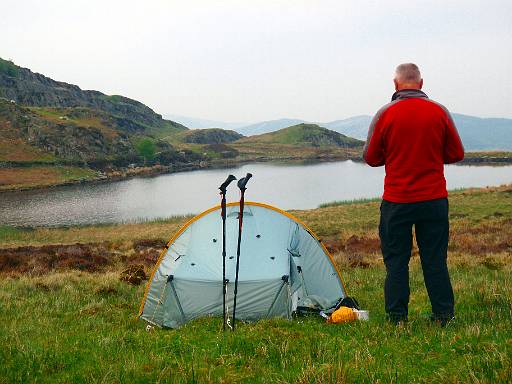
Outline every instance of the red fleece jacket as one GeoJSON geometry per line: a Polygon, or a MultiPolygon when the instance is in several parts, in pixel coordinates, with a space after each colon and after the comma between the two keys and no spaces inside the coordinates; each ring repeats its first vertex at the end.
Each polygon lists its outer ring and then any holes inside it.
{"type": "Polygon", "coordinates": [[[386,174],[385,178],[383,199],[398,203],[409,203],[447,197],[446,182],[444,176],[444,164],[454,163],[460,161],[464,158],[464,149],[455,125],[447,109],[443,106],[431,100],[421,90],[401,90],[394,94],[391,102],[380,109],[373,119],[369,129],[367,141],[364,150],[364,159],[371,166],[375,167],[385,165],[386,174]]]}

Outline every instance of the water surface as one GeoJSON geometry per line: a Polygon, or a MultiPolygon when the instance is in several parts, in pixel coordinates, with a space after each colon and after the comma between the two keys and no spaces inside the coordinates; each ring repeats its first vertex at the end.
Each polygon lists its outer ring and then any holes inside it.
{"type": "MultiPolygon", "coordinates": [[[[247,200],[264,202],[285,209],[305,209],[318,207],[321,203],[342,200],[377,197],[382,196],[384,168],[370,168],[364,164],[349,161],[294,165],[264,163],[250,164],[230,169],[202,170],[106,183],[68,186],[42,191],[26,191],[0,194],[0,224],[23,226],[50,226],[118,222],[165,217],[182,214],[198,213],[219,203],[218,187],[230,172],[239,178],[249,172],[255,175],[249,182],[246,194],[247,200]]],[[[445,166],[445,174],[449,189],[500,185],[512,182],[512,166],[453,166],[445,166]]],[[[238,191],[233,185],[228,195],[228,201],[239,200],[238,191]]]]}

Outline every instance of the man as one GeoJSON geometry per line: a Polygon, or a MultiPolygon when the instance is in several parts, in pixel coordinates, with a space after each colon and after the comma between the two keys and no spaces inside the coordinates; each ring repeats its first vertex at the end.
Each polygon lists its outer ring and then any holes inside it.
{"type": "Polygon", "coordinates": [[[392,101],[380,109],[372,120],[364,150],[364,159],[371,167],[384,166],[386,171],[379,229],[383,257],[387,273],[384,287],[386,312],[391,323],[400,323],[408,320],[409,284],[409,263],[412,245],[412,226],[414,226],[426,286],[432,307],[431,319],[444,325],[454,317],[454,298],[446,261],[449,233],[447,190],[443,165],[460,161],[464,158],[464,149],[452,118],[445,107],[431,100],[421,90],[423,82],[418,66],[411,62],[397,66],[394,81],[396,91],[392,97],[392,101]]]}

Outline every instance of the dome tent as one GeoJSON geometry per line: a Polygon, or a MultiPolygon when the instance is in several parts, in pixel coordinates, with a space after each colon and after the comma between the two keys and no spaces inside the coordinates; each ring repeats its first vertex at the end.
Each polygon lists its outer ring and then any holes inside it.
{"type": "MultiPolygon", "coordinates": [[[[326,309],[336,304],[340,298],[346,297],[343,281],[329,253],[315,234],[301,221],[285,211],[262,203],[246,202],[244,207],[237,306],[237,319],[252,320],[274,317],[290,318],[292,313],[297,307],[308,302],[313,302],[326,309]]],[[[185,224],[169,241],[159,257],[148,283],[138,316],[153,325],[176,328],[193,319],[205,316],[222,316],[223,310],[222,277],[222,250],[221,207],[217,206],[198,215],[185,224]]],[[[239,202],[227,204],[226,239],[227,256],[226,263],[226,277],[229,281],[227,289],[227,306],[232,309],[236,258],[239,202]]]]}

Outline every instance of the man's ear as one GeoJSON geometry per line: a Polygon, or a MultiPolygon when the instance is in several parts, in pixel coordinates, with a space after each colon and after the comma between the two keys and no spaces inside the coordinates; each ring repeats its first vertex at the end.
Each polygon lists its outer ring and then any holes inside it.
{"type": "Polygon", "coordinates": [[[393,80],[395,87],[395,91],[398,91],[399,89],[399,85],[397,80],[395,79],[397,78],[393,79],[393,80]]]}
{"type": "Polygon", "coordinates": [[[423,85],[423,79],[421,79],[419,83],[419,89],[422,89],[423,85]]]}

